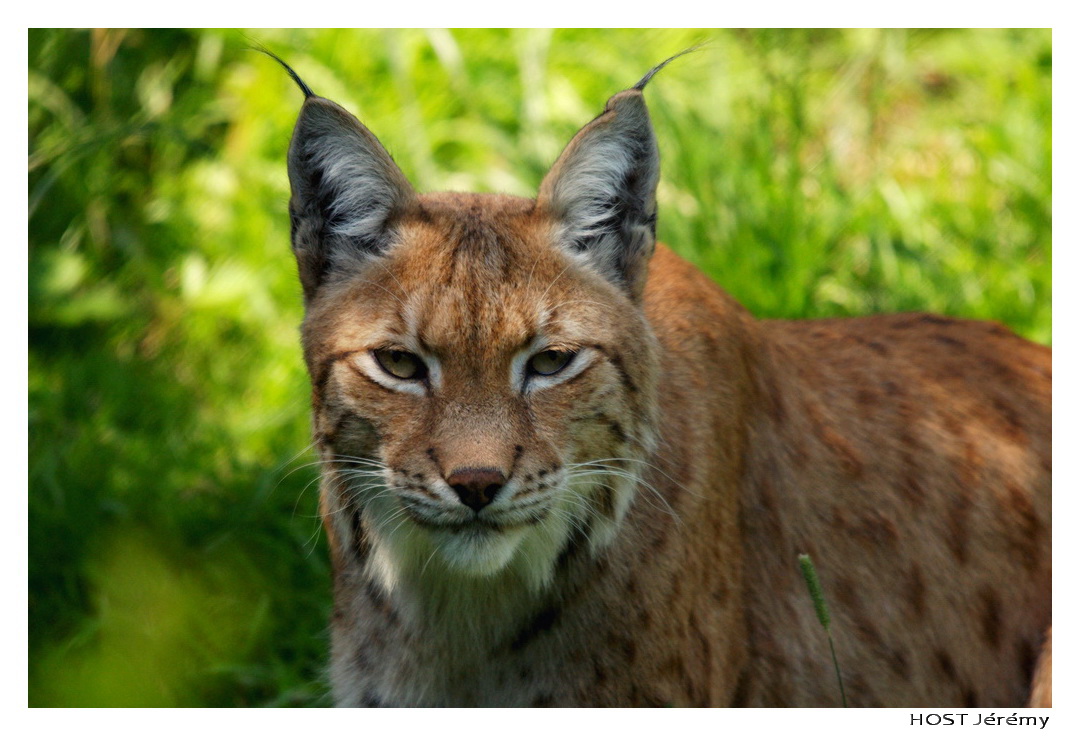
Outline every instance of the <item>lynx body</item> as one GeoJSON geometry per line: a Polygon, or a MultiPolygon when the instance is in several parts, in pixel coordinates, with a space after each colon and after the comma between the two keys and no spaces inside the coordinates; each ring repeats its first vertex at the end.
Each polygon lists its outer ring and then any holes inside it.
{"type": "Polygon", "coordinates": [[[647,79],[619,95],[570,142],[532,200],[498,195],[416,193],[373,135],[344,109],[308,91],[289,152],[293,244],[305,297],[304,352],[313,384],[314,436],[323,467],[321,507],[334,567],[331,682],[339,705],[837,706],[841,702],[827,645],[798,569],[797,554],[811,553],[832,607],[832,630],[850,704],[860,706],[1017,706],[1025,703],[1050,616],[1051,353],[998,325],[920,314],[799,322],[757,320],[706,277],[654,240],[659,156],[642,92],[647,79]]]}

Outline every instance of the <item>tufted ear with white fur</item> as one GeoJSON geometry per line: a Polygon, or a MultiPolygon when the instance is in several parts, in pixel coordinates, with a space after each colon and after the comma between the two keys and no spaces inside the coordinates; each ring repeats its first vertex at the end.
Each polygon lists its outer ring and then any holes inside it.
{"type": "Polygon", "coordinates": [[[610,97],[603,113],[587,125],[573,138],[542,182],[537,203],[556,220],[558,243],[611,281],[626,289],[634,300],[640,299],[647,273],[648,262],[655,248],[656,188],[659,175],[659,152],[641,89],[636,87],[610,97]]]}
{"type": "Polygon", "coordinates": [[[323,98],[312,95],[307,97],[295,127],[288,154],[288,170],[291,188],[290,211],[293,250],[297,259],[305,300],[309,300],[319,286],[331,272],[348,264],[357,264],[389,247],[391,221],[415,202],[415,193],[407,179],[375,136],[352,115],[337,104],[323,98]]]}

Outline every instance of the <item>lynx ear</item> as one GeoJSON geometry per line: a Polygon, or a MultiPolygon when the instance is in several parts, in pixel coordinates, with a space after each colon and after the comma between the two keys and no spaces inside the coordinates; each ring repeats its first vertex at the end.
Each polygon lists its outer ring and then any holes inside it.
{"type": "Polygon", "coordinates": [[[332,270],[350,262],[354,264],[382,251],[389,245],[388,227],[395,216],[407,208],[415,199],[415,193],[408,181],[375,136],[352,115],[335,103],[316,96],[308,96],[295,127],[288,155],[288,170],[292,195],[290,202],[292,241],[306,301],[332,270]]]}
{"type": "Polygon", "coordinates": [[[659,173],[659,153],[641,90],[635,87],[617,94],[608,101],[604,112],[586,126],[573,138],[542,182],[537,204],[551,214],[559,225],[559,244],[586,262],[610,280],[626,288],[635,300],[640,298],[647,273],[647,265],[655,247],[656,189],[659,173]]]}

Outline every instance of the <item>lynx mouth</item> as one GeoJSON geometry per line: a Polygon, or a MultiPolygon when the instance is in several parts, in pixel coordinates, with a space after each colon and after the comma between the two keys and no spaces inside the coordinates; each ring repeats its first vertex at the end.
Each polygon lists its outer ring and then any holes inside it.
{"type": "Polygon", "coordinates": [[[427,532],[428,542],[448,568],[470,577],[484,577],[495,574],[510,565],[523,541],[531,535],[531,530],[539,528],[535,518],[511,523],[498,520],[474,518],[469,520],[436,522],[413,513],[409,513],[417,525],[427,532]]]}
{"type": "Polygon", "coordinates": [[[419,574],[438,575],[448,572],[469,577],[488,577],[512,569],[532,586],[542,586],[549,577],[548,563],[566,534],[567,515],[560,512],[556,496],[534,497],[508,496],[476,511],[459,504],[399,492],[394,495],[394,506],[384,507],[387,548],[400,564],[419,570],[419,574]],[[405,529],[395,519],[408,520],[405,529]]]}
{"type": "Polygon", "coordinates": [[[548,509],[530,510],[526,517],[519,512],[504,513],[494,517],[474,515],[466,519],[433,519],[421,512],[411,504],[405,503],[403,507],[407,515],[414,523],[428,530],[477,536],[485,534],[494,534],[527,528],[539,524],[548,516],[548,509]]]}

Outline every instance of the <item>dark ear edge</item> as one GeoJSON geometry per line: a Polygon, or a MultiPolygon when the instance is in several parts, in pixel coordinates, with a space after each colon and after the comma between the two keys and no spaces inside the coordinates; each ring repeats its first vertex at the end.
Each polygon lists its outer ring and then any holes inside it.
{"type": "Polygon", "coordinates": [[[415,201],[415,192],[404,175],[375,136],[344,108],[324,98],[313,96],[307,98],[296,123],[288,154],[288,170],[291,189],[290,212],[293,249],[297,259],[305,296],[308,300],[331,271],[349,264],[356,265],[388,247],[388,225],[415,201]]]}
{"type": "Polygon", "coordinates": [[[580,130],[570,142],[542,182],[537,201],[557,222],[559,245],[615,283],[627,289],[632,298],[639,299],[644,287],[648,261],[655,247],[656,189],[659,176],[659,153],[642,92],[634,87],[609,98],[603,113],[580,130]]]}

